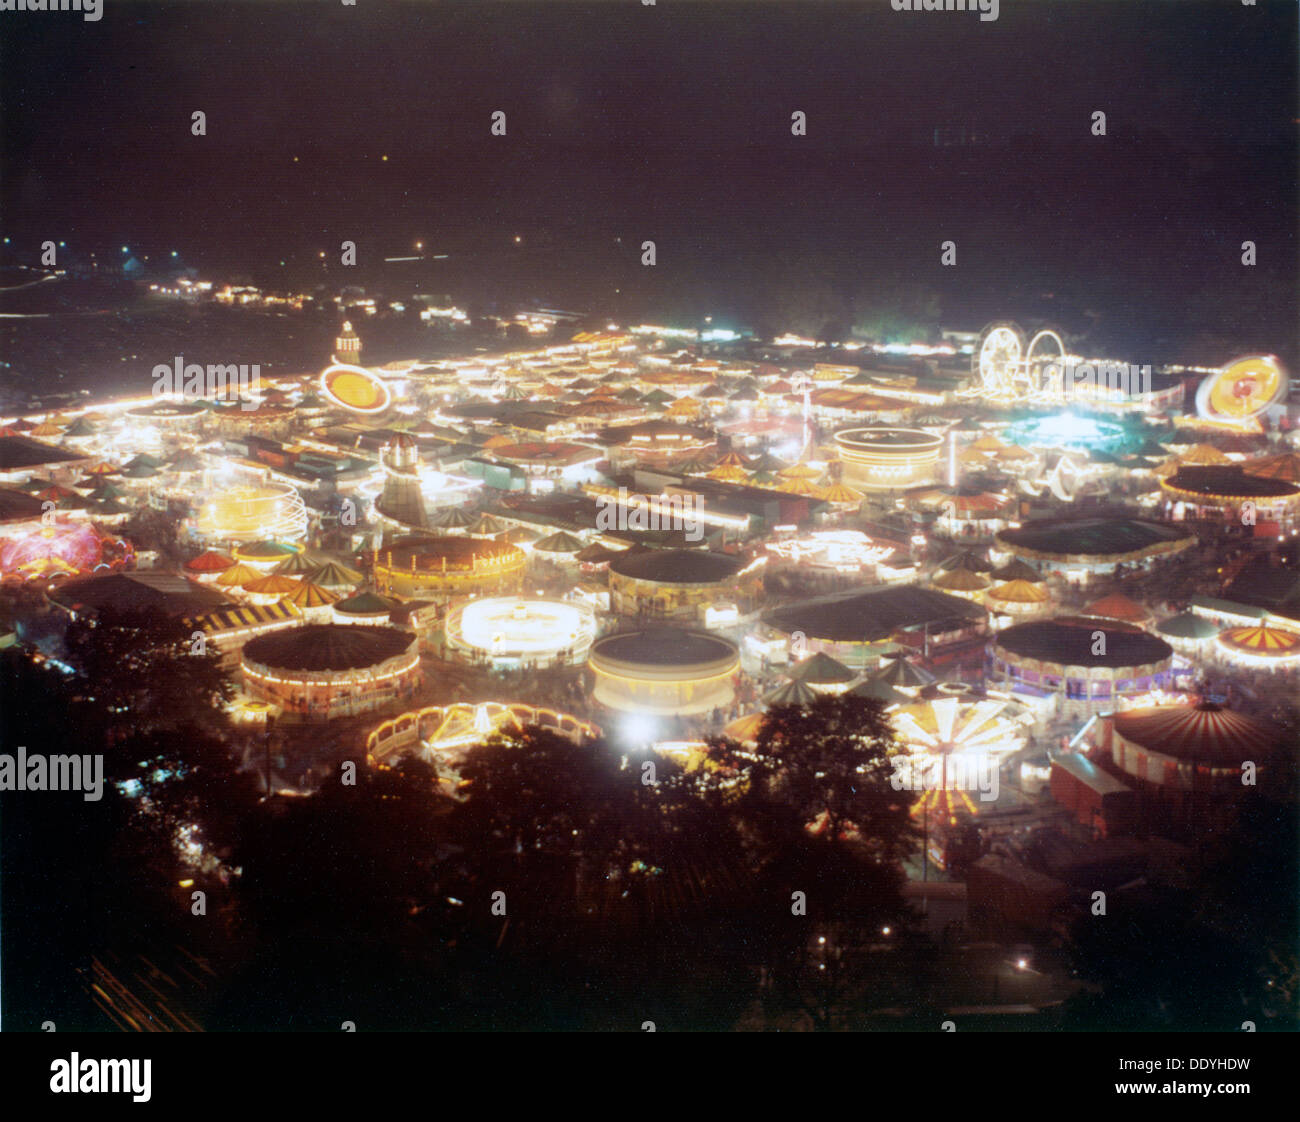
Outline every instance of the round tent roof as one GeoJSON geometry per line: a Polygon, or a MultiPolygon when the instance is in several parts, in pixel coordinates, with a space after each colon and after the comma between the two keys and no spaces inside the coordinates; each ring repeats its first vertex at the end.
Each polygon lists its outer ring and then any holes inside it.
{"type": "Polygon", "coordinates": [[[1169,618],[1157,625],[1156,632],[1178,639],[1201,641],[1211,639],[1218,634],[1219,628],[1215,623],[1192,612],[1187,611],[1169,618]]]}
{"type": "Polygon", "coordinates": [[[1174,651],[1165,641],[1131,624],[1085,617],[1060,617],[1052,620],[1037,620],[1016,624],[998,633],[993,645],[1020,657],[1063,666],[1119,668],[1139,667],[1169,661],[1174,651]],[[1104,634],[1104,643],[1095,643],[1094,634],[1097,630],[1104,634]]]}
{"type": "Polygon", "coordinates": [[[597,640],[592,647],[588,663],[596,670],[641,680],[679,680],[709,676],[734,671],[739,665],[738,647],[727,639],[703,632],[665,628],[612,634],[597,640]]]}
{"type": "Polygon", "coordinates": [[[1174,759],[1211,764],[1239,765],[1243,759],[1268,756],[1283,743],[1283,734],[1275,726],[1232,710],[1206,703],[1195,707],[1172,705],[1141,708],[1122,711],[1112,715],[1114,732],[1131,743],[1174,759]]]}
{"type": "Polygon", "coordinates": [[[328,624],[310,624],[258,636],[248,642],[243,649],[244,660],[289,671],[345,671],[362,669],[382,663],[404,653],[413,643],[413,634],[397,628],[328,624]]]}
{"type": "Polygon", "coordinates": [[[610,559],[610,571],[626,578],[665,584],[705,584],[723,581],[733,577],[742,569],[743,563],[739,558],[697,550],[675,549],[628,552],[610,559]]]}
{"type": "Polygon", "coordinates": [[[1276,479],[1295,484],[1300,484],[1300,456],[1295,453],[1286,453],[1246,463],[1241,466],[1247,474],[1261,478],[1276,479]]]}
{"type": "Polygon", "coordinates": [[[1289,658],[1300,654],[1300,634],[1287,630],[1267,625],[1255,625],[1230,628],[1220,634],[1218,640],[1225,648],[1260,658],[1289,658]]]}
{"type": "Polygon", "coordinates": [[[995,536],[1000,547],[1022,557],[1061,561],[1123,561],[1176,552],[1193,545],[1196,539],[1189,531],[1173,525],[1141,519],[1084,518],[1080,519],[1046,519],[1034,521],[1015,529],[1002,530],[995,536]]]}
{"type": "Polygon", "coordinates": [[[1128,597],[1117,592],[1090,603],[1085,610],[1087,614],[1139,624],[1152,619],[1152,614],[1147,608],[1128,597]]]}

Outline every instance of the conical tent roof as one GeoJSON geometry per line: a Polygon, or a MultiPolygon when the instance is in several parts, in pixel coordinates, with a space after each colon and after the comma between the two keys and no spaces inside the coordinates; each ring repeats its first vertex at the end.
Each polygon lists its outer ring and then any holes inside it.
{"type": "Polygon", "coordinates": [[[143,463],[132,463],[122,469],[121,474],[124,478],[135,479],[151,478],[160,474],[159,468],[143,463]]]}
{"type": "Polygon", "coordinates": [[[263,575],[252,567],[242,563],[236,563],[228,568],[216,578],[216,583],[224,587],[240,587],[249,582],[259,578],[263,575]]]}
{"type": "Polygon", "coordinates": [[[226,554],[213,550],[209,550],[185,563],[184,568],[190,572],[203,573],[223,572],[235,565],[234,560],[226,554]]]}
{"type": "Polygon", "coordinates": [[[795,479],[814,480],[819,478],[823,472],[805,463],[801,462],[779,470],[779,474],[788,479],[795,479]]]}
{"type": "Polygon", "coordinates": [[[169,471],[181,473],[199,471],[203,469],[204,464],[193,452],[184,451],[171,458],[167,466],[169,471]]]}
{"type": "Polygon", "coordinates": [[[133,509],[114,498],[107,497],[93,500],[89,509],[94,515],[106,518],[129,513],[133,509]]]}
{"type": "Polygon", "coordinates": [[[994,580],[1003,582],[1022,581],[1027,581],[1031,583],[1039,583],[1044,580],[1043,576],[1035,569],[1024,561],[1016,558],[995,570],[990,574],[994,580]]]}
{"type": "Polygon", "coordinates": [[[584,548],[584,543],[572,535],[564,531],[560,531],[541,539],[534,543],[534,549],[541,552],[568,554],[576,554],[584,548]]]}
{"type": "Polygon", "coordinates": [[[944,560],[939,566],[939,570],[948,571],[959,568],[964,569],[977,573],[991,573],[992,565],[974,553],[964,550],[944,560]]]}
{"type": "Polygon", "coordinates": [[[971,570],[960,567],[955,567],[951,569],[938,571],[931,580],[934,587],[950,591],[967,592],[978,592],[989,588],[990,582],[981,574],[971,570]]]}
{"type": "Polygon", "coordinates": [[[823,652],[819,652],[800,663],[791,673],[792,680],[818,685],[840,684],[852,681],[857,675],[842,663],[823,652]]]}
{"type": "Polygon", "coordinates": [[[397,606],[397,602],[384,597],[370,590],[364,590],[345,599],[337,601],[333,606],[335,611],[348,615],[374,615],[382,613],[389,613],[397,606]]]}
{"type": "Polygon", "coordinates": [[[735,466],[718,466],[707,472],[707,477],[714,480],[728,482],[745,482],[748,478],[747,474],[742,468],[735,466]]]}
{"type": "Polygon", "coordinates": [[[327,588],[341,588],[354,586],[362,580],[362,574],[358,571],[347,567],[336,561],[331,560],[309,571],[306,575],[311,582],[327,588]]]}
{"type": "Polygon", "coordinates": [[[500,519],[492,515],[483,513],[466,528],[469,533],[477,535],[494,535],[503,533],[508,529],[508,525],[500,519]]]}
{"type": "Polygon", "coordinates": [[[86,437],[94,435],[98,430],[95,424],[83,416],[72,422],[64,432],[65,438],[73,439],[86,437]]]}
{"type": "Polygon", "coordinates": [[[131,459],[126,466],[129,467],[137,465],[142,465],[153,468],[160,468],[164,462],[160,459],[147,453],[140,453],[131,459]]]}
{"type": "Polygon", "coordinates": [[[273,573],[282,575],[299,576],[310,573],[318,567],[318,563],[313,559],[308,558],[305,553],[295,553],[274,567],[273,573]]]}
{"type": "Polygon", "coordinates": [[[1015,580],[1003,583],[988,591],[988,596],[991,600],[1022,604],[1045,603],[1050,599],[1050,595],[1041,583],[1036,583],[1025,580],[1015,580]]]}
{"type": "Polygon", "coordinates": [[[905,657],[887,657],[877,671],[868,676],[870,680],[882,682],[894,687],[913,688],[922,688],[933,683],[938,679],[927,670],[914,664],[905,657]]]}
{"type": "Polygon", "coordinates": [[[475,518],[460,507],[454,507],[445,511],[432,520],[431,524],[438,528],[467,528],[473,524],[475,518]]]}
{"type": "Polygon", "coordinates": [[[829,502],[841,505],[859,504],[863,497],[862,493],[854,490],[842,484],[837,483],[823,490],[822,498],[829,502]]]}
{"type": "Polygon", "coordinates": [[[911,700],[892,685],[877,676],[870,676],[852,687],[846,692],[855,696],[875,699],[887,705],[891,705],[911,700]]]}
{"type": "Polygon", "coordinates": [[[271,595],[286,596],[295,591],[299,586],[299,581],[293,578],[272,573],[264,576],[258,576],[246,583],[242,586],[245,591],[260,595],[271,595]]]}
{"type": "Polygon", "coordinates": [[[750,471],[779,472],[789,466],[765,450],[747,464],[750,471]]]}
{"type": "Polygon", "coordinates": [[[769,707],[774,706],[787,705],[806,706],[817,700],[819,696],[810,686],[803,682],[793,680],[785,683],[763,696],[763,700],[769,707]]]}
{"type": "Polygon", "coordinates": [[[298,586],[287,598],[296,606],[300,608],[309,608],[326,606],[335,602],[339,599],[338,595],[307,579],[298,582],[298,586]]]}

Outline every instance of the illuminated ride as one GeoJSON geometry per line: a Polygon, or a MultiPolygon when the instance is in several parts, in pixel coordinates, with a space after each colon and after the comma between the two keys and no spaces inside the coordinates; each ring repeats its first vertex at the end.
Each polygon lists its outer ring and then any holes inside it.
{"type": "Polygon", "coordinates": [[[1218,373],[1207,376],[1199,385],[1196,396],[1197,413],[1205,420],[1218,424],[1240,426],[1248,424],[1285,397],[1288,390],[1288,376],[1273,356],[1247,356],[1234,361],[1218,373]]]}
{"type": "Polygon", "coordinates": [[[306,624],[257,636],[244,645],[241,655],[241,671],[245,690],[255,698],[305,716],[332,718],[370,711],[408,694],[421,680],[418,640],[413,632],[389,626],[306,624]]]}
{"type": "Polygon", "coordinates": [[[20,581],[58,579],[121,570],[134,561],[134,549],[128,541],[104,533],[89,523],[72,524],[59,522],[52,525],[42,525],[21,536],[0,539],[0,579],[20,581]]]}
{"type": "Polygon", "coordinates": [[[864,532],[853,530],[816,531],[797,537],[781,538],[766,544],[767,551],[778,559],[795,565],[834,570],[838,572],[855,574],[874,567],[878,562],[893,553],[895,546],[875,544],[864,532]]]}
{"type": "Polygon", "coordinates": [[[913,815],[934,813],[951,818],[961,811],[973,816],[978,813],[977,803],[994,801],[998,790],[995,777],[1004,759],[1025,746],[1035,717],[1028,708],[1006,694],[990,693],[984,697],[942,696],[889,710],[897,736],[906,749],[906,754],[894,757],[895,773],[903,789],[922,793],[913,807],[913,815]]]}
{"type": "Polygon", "coordinates": [[[392,403],[392,394],[386,383],[371,371],[359,366],[339,362],[326,368],[320,379],[320,387],[323,394],[330,403],[352,412],[367,415],[379,414],[388,409],[392,403]]]}
{"type": "Polygon", "coordinates": [[[430,761],[459,761],[467,750],[499,732],[517,732],[528,726],[538,726],[578,742],[599,738],[602,730],[596,725],[560,711],[518,703],[479,702],[427,707],[407,712],[384,722],[369,733],[366,740],[367,760],[372,765],[379,765],[404,755],[413,754],[430,761]]]}
{"type": "Polygon", "coordinates": [[[294,541],[305,536],[307,528],[307,514],[303,500],[293,486],[273,481],[254,486],[244,485],[226,488],[200,506],[196,522],[198,536],[208,542],[248,542],[264,539],[294,541]]]}
{"type": "Polygon", "coordinates": [[[445,628],[448,647],[455,653],[472,659],[487,658],[495,666],[574,664],[585,661],[596,633],[595,613],[588,606],[556,600],[503,597],[477,600],[453,609],[448,613],[445,628]]]}
{"type": "Polygon", "coordinates": [[[834,433],[834,440],[843,468],[843,479],[848,486],[857,490],[875,492],[922,486],[935,482],[944,437],[924,430],[882,426],[847,429],[834,433]]]}
{"type": "Polygon", "coordinates": [[[622,712],[646,716],[695,715],[729,707],[734,699],[734,679],[741,666],[737,646],[726,638],[697,631],[666,629],[609,634],[593,643],[588,664],[595,676],[594,698],[603,705],[622,712]]]}
{"type": "Polygon", "coordinates": [[[1059,401],[1065,396],[1064,369],[1067,358],[1063,341],[1056,331],[1048,329],[1041,330],[1027,340],[1024,331],[1015,323],[1000,321],[989,325],[983,330],[972,354],[973,386],[962,392],[962,396],[1019,401],[1059,401]]]}

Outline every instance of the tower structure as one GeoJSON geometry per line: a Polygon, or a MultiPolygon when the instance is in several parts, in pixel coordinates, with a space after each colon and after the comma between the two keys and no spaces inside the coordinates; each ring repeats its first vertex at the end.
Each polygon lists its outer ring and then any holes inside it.
{"type": "Polygon", "coordinates": [[[335,339],[335,358],[336,363],[360,366],[362,345],[360,340],[349,321],[344,321],[341,334],[335,339]]]}
{"type": "Polygon", "coordinates": [[[399,433],[381,450],[381,461],[385,474],[383,489],[375,504],[376,512],[383,518],[404,528],[428,529],[429,525],[419,478],[420,459],[418,449],[413,439],[407,433],[399,433]]]}

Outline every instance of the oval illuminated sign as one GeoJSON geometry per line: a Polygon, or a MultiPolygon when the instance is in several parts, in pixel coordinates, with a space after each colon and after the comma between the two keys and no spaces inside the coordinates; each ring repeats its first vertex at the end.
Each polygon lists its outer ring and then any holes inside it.
{"type": "Polygon", "coordinates": [[[385,383],[370,370],[347,364],[337,364],[328,368],[322,373],[320,383],[322,392],[331,403],[351,411],[366,414],[375,414],[383,412],[391,405],[392,395],[385,383]]]}

